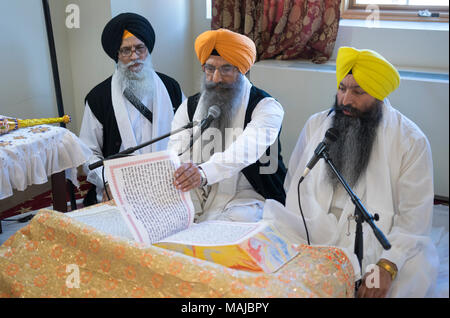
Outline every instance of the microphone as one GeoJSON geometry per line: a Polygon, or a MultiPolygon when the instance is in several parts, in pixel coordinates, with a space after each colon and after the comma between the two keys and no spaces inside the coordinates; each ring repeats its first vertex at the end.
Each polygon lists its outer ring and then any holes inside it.
{"type": "Polygon", "coordinates": [[[202,120],[200,124],[200,130],[202,134],[204,130],[207,129],[214,120],[220,117],[221,113],[221,109],[216,105],[213,105],[209,107],[207,117],[202,120]]]}
{"type": "Polygon", "coordinates": [[[180,156],[184,154],[187,150],[191,149],[194,143],[201,135],[211,124],[215,119],[219,118],[221,114],[221,110],[219,106],[215,105],[213,105],[209,107],[207,116],[200,122],[200,129],[195,132],[193,136],[191,136],[191,138],[189,146],[184,149],[183,151],[178,154],[180,156]]]}
{"type": "Polygon", "coordinates": [[[305,169],[301,178],[302,181],[308,174],[309,174],[310,170],[314,167],[321,157],[323,152],[327,150],[328,145],[330,142],[334,142],[338,139],[339,135],[338,129],[334,128],[329,128],[326,132],[324,139],[319,144],[316,148],[314,152],[314,154],[308,163],[305,169]]]}

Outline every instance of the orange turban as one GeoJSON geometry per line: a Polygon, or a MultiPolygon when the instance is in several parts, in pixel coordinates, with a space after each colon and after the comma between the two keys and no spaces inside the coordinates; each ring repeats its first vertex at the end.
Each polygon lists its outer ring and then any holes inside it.
{"type": "Polygon", "coordinates": [[[256,58],[256,48],[254,42],[246,36],[226,29],[218,29],[204,32],[198,36],[195,42],[195,50],[200,63],[203,65],[210,56],[214,48],[220,55],[220,56],[230,63],[238,68],[242,74],[246,74],[255,62],[256,58]]]}
{"type": "Polygon", "coordinates": [[[122,39],[127,39],[127,38],[135,36],[135,35],[128,31],[129,30],[124,30],[124,33],[122,39]]]}

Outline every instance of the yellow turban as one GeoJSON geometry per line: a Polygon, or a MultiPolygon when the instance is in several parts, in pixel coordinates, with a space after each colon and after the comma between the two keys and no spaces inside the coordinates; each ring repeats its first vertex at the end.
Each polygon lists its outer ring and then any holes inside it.
{"type": "Polygon", "coordinates": [[[371,50],[359,50],[349,47],[341,47],[338,52],[336,63],[336,75],[338,89],[341,82],[351,70],[355,80],[363,90],[373,97],[379,100],[383,100],[385,98],[399,86],[400,80],[399,74],[395,67],[379,54],[371,50]]]}
{"type": "Polygon", "coordinates": [[[242,74],[246,74],[251,67],[255,63],[256,57],[256,48],[254,42],[249,38],[245,36],[226,29],[218,29],[204,32],[198,36],[195,42],[195,50],[200,63],[203,65],[210,56],[214,48],[220,55],[220,56],[230,63],[238,68],[242,74]]]}

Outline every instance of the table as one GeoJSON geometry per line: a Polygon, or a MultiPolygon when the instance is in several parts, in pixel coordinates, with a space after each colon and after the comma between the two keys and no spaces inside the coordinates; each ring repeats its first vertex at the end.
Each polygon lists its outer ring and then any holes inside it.
{"type": "Polygon", "coordinates": [[[76,187],[78,185],[76,168],[89,160],[91,152],[81,141],[77,136],[65,128],[49,125],[40,125],[11,131],[6,134],[0,135],[0,200],[12,196],[14,189],[21,191],[34,184],[45,184],[51,177],[54,210],[67,212],[66,189],[66,179],[70,180],[76,187]]]}
{"type": "MultiPolygon", "coordinates": [[[[354,271],[350,261],[342,250],[329,246],[315,246],[299,245],[299,254],[274,273],[255,272],[235,269],[158,247],[145,245],[100,231],[77,220],[68,214],[42,209],[31,221],[28,225],[11,236],[0,248],[0,297],[67,297],[71,298],[90,297],[110,298],[123,297],[142,297],[201,298],[205,297],[220,298],[313,297],[345,297],[352,298],[354,294],[354,271]]],[[[78,210],[70,214],[82,213],[98,207],[98,205],[78,210]]],[[[111,202],[101,204],[115,204],[111,202]]]]}

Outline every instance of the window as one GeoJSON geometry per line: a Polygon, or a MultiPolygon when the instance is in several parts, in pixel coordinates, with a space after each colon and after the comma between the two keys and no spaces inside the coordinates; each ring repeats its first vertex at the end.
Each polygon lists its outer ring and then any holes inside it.
{"type": "Polygon", "coordinates": [[[212,0],[206,0],[206,19],[212,19],[212,0]]]}
{"type": "Polygon", "coordinates": [[[417,21],[442,22],[448,22],[448,12],[449,4],[448,0],[342,0],[341,16],[345,19],[364,19],[368,18],[384,20],[417,21]]]}

